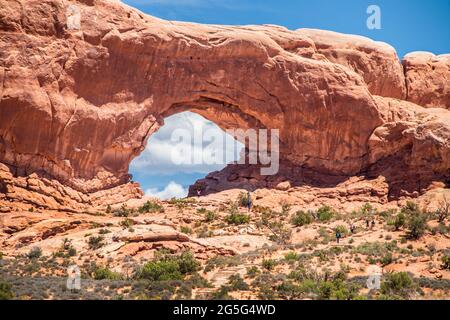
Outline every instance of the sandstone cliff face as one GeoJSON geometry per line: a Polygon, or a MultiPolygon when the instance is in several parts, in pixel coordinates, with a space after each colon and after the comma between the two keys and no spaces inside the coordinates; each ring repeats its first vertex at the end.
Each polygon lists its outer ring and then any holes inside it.
{"type": "Polygon", "coordinates": [[[435,56],[434,54],[425,52],[414,52],[405,56],[403,63],[405,70],[407,90],[408,92],[408,101],[427,107],[437,107],[450,109],[450,54],[435,56]]]}
{"type": "Polygon", "coordinates": [[[4,163],[13,177],[26,177],[33,173],[70,187],[76,192],[88,194],[129,183],[128,167],[131,160],[142,152],[150,135],[158,129],[165,116],[187,110],[197,112],[224,128],[257,128],[280,129],[282,160],[326,174],[350,175],[366,171],[373,165],[394,154],[401,155],[402,165],[426,167],[441,173],[450,167],[448,132],[448,110],[432,111],[419,107],[420,111],[408,114],[408,118],[388,119],[387,114],[407,109],[412,105],[392,98],[408,100],[427,106],[448,107],[448,59],[440,59],[430,76],[427,61],[405,57],[406,78],[395,52],[391,47],[364,38],[312,30],[291,31],[278,26],[217,26],[165,21],[151,17],[117,2],[102,0],[89,1],[37,0],[18,1],[0,0],[0,162],[4,163]]]}

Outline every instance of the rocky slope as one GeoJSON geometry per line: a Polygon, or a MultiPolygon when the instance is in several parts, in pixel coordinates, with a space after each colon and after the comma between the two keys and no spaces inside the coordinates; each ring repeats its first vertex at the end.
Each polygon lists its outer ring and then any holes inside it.
{"type": "MultiPolygon", "coordinates": [[[[407,193],[422,192],[437,182],[446,182],[450,165],[449,113],[450,101],[448,82],[450,60],[448,55],[437,56],[421,53],[409,54],[400,62],[393,47],[361,37],[307,29],[291,31],[277,26],[223,26],[164,21],[144,14],[115,1],[98,0],[86,1],[46,0],[0,0],[0,163],[0,201],[4,209],[19,201],[28,205],[75,210],[85,207],[123,201],[141,195],[137,186],[129,183],[128,167],[131,160],[142,152],[150,135],[160,127],[165,116],[188,110],[199,113],[224,128],[257,128],[280,129],[280,156],[287,170],[302,168],[320,175],[328,175],[331,182],[338,177],[349,180],[353,176],[384,177],[392,197],[407,193]],[[403,181],[409,181],[403,189],[403,181]]],[[[291,176],[292,180],[301,180],[300,176],[291,176]]]]}
{"type": "MultiPolygon", "coordinates": [[[[254,207],[251,213],[233,203],[240,199],[239,190],[228,190],[205,197],[167,202],[161,202],[150,199],[129,201],[126,205],[92,213],[77,213],[44,210],[20,211],[0,214],[0,280],[9,283],[14,299],[189,299],[193,298],[298,299],[448,299],[450,295],[450,271],[444,261],[450,258],[450,228],[448,216],[439,223],[435,214],[444,198],[450,199],[450,190],[436,191],[417,200],[419,210],[427,217],[419,239],[410,238],[411,227],[407,222],[396,227],[394,223],[401,214],[405,214],[408,222],[412,213],[405,210],[405,203],[365,205],[364,199],[354,193],[353,209],[340,209],[340,197],[336,193],[335,206],[315,206],[304,201],[304,190],[287,192],[261,189],[254,193],[254,207]],[[159,271],[141,275],[143,267],[161,262],[161,255],[177,257],[186,252],[192,253],[191,270],[181,279],[163,264],[156,265],[159,271]],[[82,275],[80,290],[65,290],[68,268],[77,264],[82,275]],[[380,267],[383,286],[382,290],[368,290],[366,282],[374,266],[380,267]],[[407,278],[397,286],[389,287],[389,279],[395,275],[407,278]],[[338,227],[344,237],[336,244],[335,231],[338,227]],[[298,215],[309,216],[309,220],[297,219],[298,215]],[[355,225],[354,233],[350,232],[350,225],[355,225]],[[322,291],[323,287],[329,288],[328,294],[322,291]]],[[[327,202],[325,194],[317,194],[320,201],[327,202]]]]}

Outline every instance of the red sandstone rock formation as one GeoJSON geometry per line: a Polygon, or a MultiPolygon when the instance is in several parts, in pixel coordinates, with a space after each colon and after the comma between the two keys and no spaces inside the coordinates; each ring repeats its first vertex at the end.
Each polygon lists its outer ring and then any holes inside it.
{"type": "Polygon", "coordinates": [[[134,185],[129,185],[128,167],[131,160],[142,152],[150,135],[158,129],[165,116],[187,110],[197,112],[224,128],[280,128],[282,160],[295,167],[302,167],[322,174],[347,176],[366,172],[383,173],[386,166],[403,168],[406,176],[411,172],[432,177],[445,175],[450,166],[449,111],[428,109],[422,107],[449,107],[448,77],[450,61],[447,56],[412,55],[404,58],[403,69],[393,47],[364,38],[314,30],[291,31],[278,26],[217,26],[165,21],[151,17],[117,2],[102,0],[83,1],[49,0],[0,0],[0,160],[4,165],[0,179],[0,200],[23,201],[53,207],[76,207],[77,203],[108,201],[108,193],[114,196],[118,189],[125,191],[121,200],[141,194],[134,185]],[[404,100],[424,105],[417,106],[404,100]]]}

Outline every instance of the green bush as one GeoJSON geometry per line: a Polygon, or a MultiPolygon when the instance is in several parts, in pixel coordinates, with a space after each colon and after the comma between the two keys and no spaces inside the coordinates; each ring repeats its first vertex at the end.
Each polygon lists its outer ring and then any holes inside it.
{"type": "Polygon", "coordinates": [[[101,268],[96,269],[94,273],[94,279],[98,280],[102,280],[106,279],[111,280],[120,280],[123,278],[121,274],[116,272],[114,272],[109,269],[105,267],[101,267],[101,268]]]}
{"type": "Polygon", "coordinates": [[[193,233],[193,231],[190,227],[186,226],[181,226],[180,229],[181,233],[188,234],[189,234],[189,235],[193,233]]]}
{"type": "Polygon", "coordinates": [[[106,234],[111,233],[111,231],[107,229],[104,228],[99,230],[99,234],[103,235],[106,234]]]}
{"type": "Polygon", "coordinates": [[[349,233],[348,229],[344,226],[343,225],[339,225],[335,227],[334,230],[335,233],[340,233],[342,237],[344,237],[349,234],[349,233]]]}
{"type": "Polygon", "coordinates": [[[298,211],[292,216],[291,221],[291,223],[296,226],[299,227],[310,224],[313,222],[313,218],[310,214],[303,211],[298,211]]]}
{"type": "Polygon", "coordinates": [[[12,291],[12,287],[9,283],[2,281],[0,281],[0,300],[9,300],[13,299],[14,295],[12,291]]]}
{"type": "Polygon", "coordinates": [[[297,253],[293,252],[286,253],[284,257],[286,261],[295,261],[299,260],[299,255],[297,253]]]}
{"type": "Polygon", "coordinates": [[[65,238],[59,250],[55,253],[54,254],[55,257],[59,257],[66,258],[75,256],[77,253],[76,249],[73,246],[71,240],[65,238]]]}
{"type": "Polygon", "coordinates": [[[114,211],[113,215],[117,217],[128,217],[131,213],[130,208],[129,210],[125,204],[123,204],[120,208],[114,211]]]}
{"type": "Polygon", "coordinates": [[[126,218],[124,220],[120,221],[119,225],[121,226],[125,229],[130,228],[134,225],[134,221],[132,219],[126,218]]]}
{"type": "Polygon", "coordinates": [[[427,214],[421,211],[416,203],[412,202],[413,201],[408,201],[405,206],[401,210],[401,214],[404,214],[406,219],[405,225],[408,230],[407,235],[409,239],[417,240],[423,236],[426,230],[427,226],[427,214]]]}
{"type": "Polygon", "coordinates": [[[381,285],[381,293],[385,295],[398,295],[403,297],[407,297],[412,293],[412,289],[414,289],[415,285],[408,273],[404,272],[399,272],[397,273],[391,273],[387,275],[381,285]]]}
{"type": "Polygon", "coordinates": [[[251,278],[253,278],[260,273],[260,271],[257,266],[251,266],[253,267],[248,267],[247,270],[247,276],[251,278]]]}
{"type": "Polygon", "coordinates": [[[329,206],[326,205],[321,207],[317,210],[317,217],[321,222],[325,222],[330,221],[335,214],[335,211],[329,206]]]}
{"type": "Polygon", "coordinates": [[[180,271],[178,263],[174,260],[164,260],[160,261],[155,261],[146,263],[142,269],[139,278],[146,279],[154,281],[182,280],[183,276],[180,271]]]}
{"type": "Polygon", "coordinates": [[[395,218],[392,224],[395,228],[396,232],[397,231],[401,228],[405,226],[406,222],[406,217],[404,213],[402,212],[400,212],[395,218]]]}
{"type": "Polygon", "coordinates": [[[165,211],[162,205],[154,201],[147,201],[145,204],[138,209],[139,213],[164,213],[165,211]]]}
{"type": "Polygon", "coordinates": [[[380,260],[379,260],[383,267],[384,267],[390,264],[394,261],[393,256],[391,252],[386,253],[380,260]]]}
{"type": "Polygon", "coordinates": [[[246,224],[250,222],[250,216],[245,214],[239,213],[230,213],[225,219],[228,224],[241,225],[246,224]]]}
{"type": "Polygon", "coordinates": [[[239,274],[236,274],[229,277],[229,281],[228,285],[230,289],[230,291],[242,291],[249,290],[249,287],[247,283],[243,280],[239,274]]]}
{"type": "Polygon", "coordinates": [[[36,259],[42,256],[42,251],[40,247],[35,247],[31,249],[27,255],[28,258],[31,259],[36,259]]]}
{"type": "Polygon", "coordinates": [[[271,259],[264,259],[262,262],[262,267],[267,270],[270,271],[274,269],[276,265],[277,264],[275,260],[271,259]]]}
{"type": "Polygon", "coordinates": [[[138,278],[151,280],[156,281],[183,280],[185,275],[190,274],[196,272],[199,268],[200,264],[196,260],[193,255],[189,252],[183,252],[180,256],[166,255],[145,264],[139,273],[138,278]]]}
{"type": "Polygon", "coordinates": [[[100,248],[104,246],[106,244],[102,241],[104,241],[104,237],[102,236],[91,236],[88,241],[89,248],[93,250],[95,250],[100,248]]]}
{"type": "Polygon", "coordinates": [[[446,270],[450,270],[450,256],[444,255],[442,258],[442,268],[446,270]]]}
{"type": "Polygon", "coordinates": [[[176,258],[176,260],[179,266],[180,272],[183,274],[190,274],[195,272],[199,269],[200,265],[191,252],[187,251],[183,252],[180,256],[176,258]]]}
{"type": "Polygon", "coordinates": [[[205,221],[207,222],[211,222],[215,220],[216,216],[216,215],[213,211],[209,211],[209,210],[205,212],[205,221]]]}

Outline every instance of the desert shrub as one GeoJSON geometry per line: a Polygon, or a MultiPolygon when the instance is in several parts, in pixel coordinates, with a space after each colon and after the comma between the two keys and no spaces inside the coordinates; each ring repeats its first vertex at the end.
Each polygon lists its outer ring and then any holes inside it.
{"type": "Polygon", "coordinates": [[[152,201],[148,201],[138,209],[139,213],[143,214],[144,213],[164,213],[165,211],[162,205],[161,206],[158,202],[152,201]]]}
{"type": "Polygon", "coordinates": [[[113,213],[114,216],[119,217],[128,217],[131,213],[131,211],[124,203],[120,208],[115,210],[113,213]]]}
{"type": "Polygon", "coordinates": [[[42,256],[42,251],[40,247],[34,247],[28,252],[27,257],[30,259],[36,259],[42,256]]]}
{"type": "Polygon", "coordinates": [[[70,239],[65,238],[60,248],[54,255],[57,257],[59,257],[66,258],[75,256],[77,253],[76,249],[73,246],[70,239]]]}
{"type": "Polygon", "coordinates": [[[349,234],[349,233],[348,229],[344,226],[343,225],[339,225],[335,227],[334,230],[335,233],[339,233],[343,236],[345,236],[349,234]]]}
{"type": "Polygon", "coordinates": [[[286,281],[286,280],[277,286],[276,290],[281,299],[288,300],[286,299],[294,300],[298,300],[302,298],[303,292],[301,286],[300,286],[296,284],[291,281],[286,281]]]}
{"type": "Polygon", "coordinates": [[[394,252],[398,249],[397,245],[393,242],[386,243],[376,242],[367,242],[369,243],[365,243],[361,244],[354,249],[354,252],[357,253],[368,256],[370,259],[371,257],[373,261],[378,261],[390,253],[394,252]]]}
{"type": "Polygon", "coordinates": [[[214,236],[214,232],[213,231],[208,229],[208,227],[204,226],[204,227],[200,229],[197,233],[197,237],[200,238],[210,238],[214,236]]]}
{"type": "Polygon", "coordinates": [[[394,226],[396,231],[397,231],[401,228],[405,226],[406,222],[406,217],[404,213],[402,212],[400,212],[394,219],[391,224],[394,226]]]}
{"type": "Polygon", "coordinates": [[[126,218],[124,220],[120,221],[119,225],[121,226],[125,229],[130,228],[134,225],[134,221],[132,219],[126,218]]]}
{"type": "Polygon", "coordinates": [[[111,231],[107,229],[103,228],[99,230],[99,234],[103,235],[106,234],[111,233],[111,231]]]}
{"type": "Polygon", "coordinates": [[[245,214],[239,213],[230,213],[225,219],[228,224],[240,225],[249,223],[250,221],[250,216],[245,214]]]}
{"type": "Polygon", "coordinates": [[[192,234],[193,232],[193,231],[190,227],[186,226],[181,226],[180,229],[181,233],[188,234],[192,234]]]}
{"type": "Polygon", "coordinates": [[[105,211],[107,213],[111,213],[112,211],[111,205],[108,204],[105,211]]]}
{"type": "Polygon", "coordinates": [[[190,252],[183,252],[180,256],[168,255],[163,255],[145,264],[140,271],[137,278],[146,279],[156,281],[183,280],[186,275],[196,272],[200,265],[190,252]]]}
{"type": "Polygon", "coordinates": [[[0,300],[10,300],[14,298],[14,295],[12,291],[12,285],[4,281],[0,281],[0,300]]]}
{"type": "Polygon", "coordinates": [[[426,230],[427,224],[427,218],[422,214],[417,214],[410,216],[408,219],[407,225],[408,229],[408,237],[411,239],[417,240],[423,236],[426,230]]]}
{"type": "Polygon", "coordinates": [[[325,227],[321,227],[318,231],[319,236],[321,239],[321,243],[323,244],[327,244],[332,240],[332,236],[329,233],[325,227]]]}
{"type": "Polygon", "coordinates": [[[443,198],[439,203],[438,209],[437,209],[435,213],[436,217],[437,218],[439,223],[443,223],[447,217],[448,218],[450,215],[450,201],[445,197],[447,196],[443,196],[443,198]]]}
{"type": "Polygon", "coordinates": [[[241,192],[238,196],[237,203],[238,201],[239,206],[243,207],[247,207],[249,203],[249,198],[247,193],[241,192]]]}
{"type": "Polygon", "coordinates": [[[319,300],[353,300],[357,297],[358,293],[358,287],[354,284],[349,284],[344,281],[340,280],[335,280],[333,281],[322,281],[319,283],[317,291],[318,291],[317,296],[319,300]]]}
{"type": "Polygon", "coordinates": [[[121,274],[116,272],[111,271],[109,268],[105,267],[101,267],[97,269],[96,269],[94,273],[93,278],[97,280],[120,280],[123,278],[121,274]]]}
{"type": "Polygon", "coordinates": [[[275,260],[271,259],[264,259],[262,262],[262,267],[267,270],[270,271],[274,269],[276,265],[277,264],[275,260]]]}
{"type": "Polygon", "coordinates": [[[446,255],[445,254],[442,258],[442,268],[446,270],[450,270],[450,256],[446,255]]]}
{"type": "Polygon", "coordinates": [[[89,248],[93,250],[99,249],[105,245],[104,241],[104,237],[100,235],[101,236],[93,236],[89,237],[88,242],[89,248]]]}
{"type": "Polygon", "coordinates": [[[215,220],[216,218],[216,214],[212,211],[207,210],[205,213],[205,221],[207,222],[211,222],[215,220]]]}
{"type": "Polygon", "coordinates": [[[163,260],[159,261],[154,261],[146,263],[142,269],[139,278],[146,279],[154,281],[182,280],[183,277],[179,269],[179,266],[176,261],[172,260],[163,260]]]}
{"type": "Polygon", "coordinates": [[[169,204],[173,205],[181,212],[185,209],[191,204],[195,203],[197,201],[194,199],[181,199],[173,198],[168,201],[169,204]]]}
{"type": "Polygon", "coordinates": [[[216,291],[215,291],[211,297],[212,300],[232,300],[232,297],[229,295],[230,289],[228,286],[222,286],[216,291]]]}
{"type": "Polygon", "coordinates": [[[361,215],[364,217],[376,214],[377,210],[374,208],[373,207],[370,203],[367,203],[363,205],[360,210],[361,215]]]}
{"type": "Polygon", "coordinates": [[[230,289],[230,291],[244,291],[249,289],[249,287],[247,283],[243,280],[239,274],[236,274],[229,277],[229,281],[228,285],[230,289]]]}
{"type": "Polygon", "coordinates": [[[0,260],[4,259],[3,258],[3,252],[0,251],[0,260]]]}
{"type": "Polygon", "coordinates": [[[267,224],[267,226],[271,231],[273,234],[269,236],[269,239],[280,244],[285,244],[291,239],[292,233],[292,229],[287,227],[281,222],[280,222],[274,221],[276,222],[271,222],[267,224]]]}
{"type": "Polygon", "coordinates": [[[394,261],[393,256],[391,252],[387,252],[379,261],[382,265],[383,267],[388,265],[392,263],[394,261]]]}
{"type": "Polygon", "coordinates": [[[310,224],[313,222],[313,218],[310,214],[303,211],[298,211],[292,216],[291,221],[291,223],[296,226],[299,227],[310,224]]]}
{"type": "Polygon", "coordinates": [[[260,273],[260,271],[257,266],[251,266],[253,267],[248,267],[247,270],[247,276],[251,278],[253,278],[260,273]]]}
{"type": "Polygon", "coordinates": [[[346,279],[345,273],[339,272],[331,278],[329,274],[324,276],[308,272],[303,267],[301,269],[290,274],[289,277],[299,282],[299,285],[297,291],[301,295],[297,298],[302,298],[306,295],[320,300],[352,300],[359,299],[358,293],[360,287],[358,284],[350,282],[346,279]]]}
{"type": "Polygon", "coordinates": [[[321,222],[325,222],[330,221],[335,214],[335,211],[329,206],[326,205],[321,207],[317,210],[317,217],[321,222]]]}
{"type": "Polygon", "coordinates": [[[381,285],[381,293],[388,296],[397,295],[403,297],[408,297],[412,293],[415,286],[414,282],[407,272],[399,272],[397,273],[391,273],[387,275],[381,285]]]}
{"type": "Polygon", "coordinates": [[[286,261],[297,261],[299,259],[299,255],[297,253],[293,252],[286,253],[284,257],[286,261]]]}
{"type": "Polygon", "coordinates": [[[406,228],[408,229],[407,233],[407,237],[410,239],[416,240],[423,236],[425,232],[427,225],[427,215],[419,209],[418,205],[412,201],[408,201],[405,206],[401,210],[401,214],[404,214],[406,219],[405,224],[406,228]]]}
{"type": "Polygon", "coordinates": [[[188,251],[186,251],[176,258],[176,260],[179,266],[179,268],[182,274],[190,274],[198,270],[200,266],[199,262],[195,259],[192,253],[188,251]]]}
{"type": "Polygon", "coordinates": [[[286,216],[289,215],[290,211],[292,207],[290,204],[285,201],[283,201],[279,204],[281,204],[281,214],[282,216],[286,216]]]}
{"type": "Polygon", "coordinates": [[[213,288],[213,285],[206,279],[196,272],[196,273],[189,277],[188,282],[192,287],[193,288],[213,288]]]}

